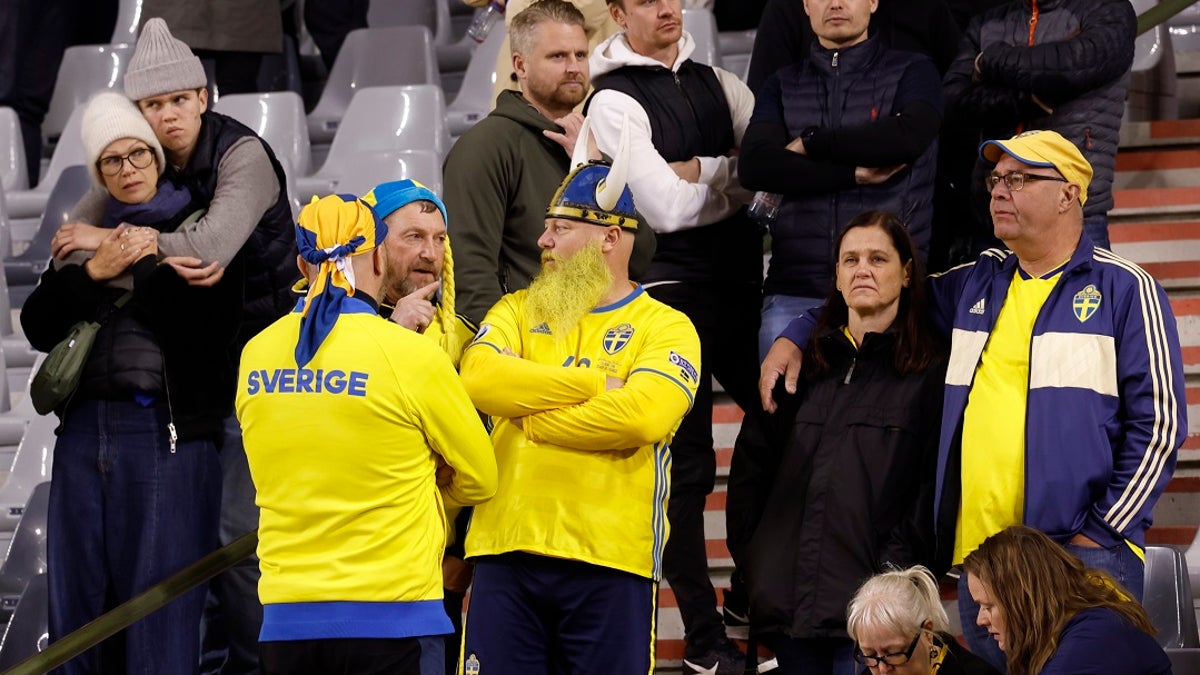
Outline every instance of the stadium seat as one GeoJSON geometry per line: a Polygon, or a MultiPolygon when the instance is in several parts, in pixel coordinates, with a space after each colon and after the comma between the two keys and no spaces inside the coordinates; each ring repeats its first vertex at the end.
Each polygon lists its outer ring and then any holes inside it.
{"type": "Polygon", "coordinates": [[[690,58],[694,61],[716,67],[722,67],[722,65],[716,21],[712,11],[704,9],[684,9],[683,14],[683,20],[684,28],[692,37],[695,42],[695,49],[690,58]]]}
{"type": "Polygon", "coordinates": [[[357,93],[346,112],[343,124],[332,144],[327,158],[321,168],[311,177],[297,178],[297,190],[302,203],[306,203],[312,195],[324,195],[349,171],[356,171],[354,165],[361,155],[387,151],[430,150],[440,159],[449,149],[450,141],[445,122],[445,107],[440,88],[430,85],[399,87],[378,87],[363,89],[357,93]]]}
{"type": "Polygon", "coordinates": [[[50,483],[46,481],[37,485],[26,504],[8,547],[7,554],[0,569],[0,620],[7,620],[15,608],[25,587],[34,576],[46,573],[46,536],[50,483]]]}
{"type": "MultiPolygon", "coordinates": [[[[1174,119],[1179,116],[1175,54],[1171,32],[1168,25],[1160,24],[1136,37],[1130,82],[1125,108],[1125,120],[1132,121],[1174,119]]],[[[1139,15],[1157,4],[1156,0],[1131,0],[1135,11],[1139,15]]]]}
{"type": "Polygon", "coordinates": [[[426,27],[400,26],[396,27],[359,29],[349,32],[337,57],[318,103],[308,117],[310,139],[315,143],[327,143],[332,141],[355,93],[370,87],[425,84],[440,85],[431,32],[426,27]]]}
{"type": "Polygon", "coordinates": [[[722,32],[718,34],[718,40],[722,63],[722,67],[730,71],[744,81],[747,77],[757,29],[722,32]]]}
{"type": "Polygon", "coordinates": [[[15,111],[8,107],[0,107],[0,186],[6,191],[24,190],[29,188],[29,179],[22,133],[19,119],[15,111]]]}
{"type": "Polygon", "coordinates": [[[1148,546],[1145,551],[1145,565],[1143,603],[1148,615],[1158,632],[1157,638],[1163,648],[1200,648],[1200,642],[1187,567],[1182,553],[1175,548],[1159,546],[1148,546]]]}
{"type": "Polygon", "coordinates": [[[54,414],[39,415],[34,411],[29,396],[23,396],[11,412],[0,414],[0,424],[20,424],[27,420],[25,432],[16,451],[9,475],[0,490],[0,530],[11,531],[16,527],[25,505],[36,486],[51,479],[55,436],[54,431],[58,424],[58,418],[54,414]]]}
{"type": "Polygon", "coordinates": [[[306,176],[311,170],[311,150],[303,101],[300,96],[290,91],[221,96],[215,107],[215,111],[231,116],[252,129],[270,145],[277,157],[288,162],[290,168],[300,176],[306,176]]]}
{"type": "Polygon", "coordinates": [[[82,110],[81,106],[72,112],[44,175],[34,188],[9,192],[6,196],[13,241],[26,241],[31,237],[47,205],[51,190],[57,183],[60,174],[69,166],[86,164],[87,160],[82,144],[80,133],[82,110]]]}
{"type": "Polygon", "coordinates": [[[49,604],[47,579],[45,574],[39,574],[32,578],[23,592],[0,643],[0,669],[8,669],[45,649],[48,645],[48,614],[49,604]]]}
{"type": "Polygon", "coordinates": [[[13,306],[20,306],[45,270],[51,256],[51,240],[60,226],[69,221],[74,206],[92,185],[87,168],[81,165],[68,167],[61,172],[49,197],[40,223],[27,248],[20,254],[4,261],[5,273],[13,306]],[[23,293],[20,287],[29,287],[23,293]]]}
{"type": "Polygon", "coordinates": [[[441,194],[441,158],[431,150],[392,150],[388,151],[366,152],[354,155],[338,175],[318,182],[307,182],[308,189],[301,188],[301,197],[306,201],[315,195],[322,196],[333,193],[346,193],[361,196],[378,184],[383,182],[408,178],[421,182],[436,193],[441,194]]]}
{"type": "Polygon", "coordinates": [[[1173,675],[1200,675],[1200,648],[1185,648],[1177,649],[1167,648],[1165,651],[1171,663],[1173,675]]]}
{"type": "Polygon", "coordinates": [[[454,137],[460,136],[491,111],[494,101],[492,96],[494,84],[496,60],[504,42],[508,38],[503,24],[497,24],[485,40],[473,53],[457,95],[449,106],[447,112],[447,122],[450,134],[454,137]]]}
{"type": "Polygon", "coordinates": [[[135,44],[137,39],[143,12],[143,6],[144,0],[119,0],[118,15],[110,43],[115,44],[135,44]]]}
{"type": "Polygon", "coordinates": [[[74,110],[82,106],[97,92],[114,89],[123,92],[123,76],[133,53],[133,44],[113,45],[84,45],[67,48],[59,68],[53,94],[42,127],[43,136],[49,145],[57,142],[74,110]]]}

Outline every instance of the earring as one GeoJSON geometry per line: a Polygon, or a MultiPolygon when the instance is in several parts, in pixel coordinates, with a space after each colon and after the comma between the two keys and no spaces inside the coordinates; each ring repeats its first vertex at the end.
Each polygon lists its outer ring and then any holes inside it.
{"type": "Polygon", "coordinates": [[[934,646],[930,648],[930,658],[932,659],[936,658],[939,652],[939,651],[938,647],[934,646]]]}

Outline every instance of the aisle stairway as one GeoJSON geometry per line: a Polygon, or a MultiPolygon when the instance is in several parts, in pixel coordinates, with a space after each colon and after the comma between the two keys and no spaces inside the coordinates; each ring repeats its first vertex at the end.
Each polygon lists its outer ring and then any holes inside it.
{"type": "MultiPolygon", "coordinates": [[[[1187,548],[1200,537],[1200,120],[1126,124],[1122,132],[1110,233],[1115,252],[1138,263],[1158,279],[1166,289],[1177,320],[1184,360],[1190,433],[1180,453],[1176,473],[1155,510],[1155,523],[1147,535],[1148,543],[1187,548]]],[[[743,413],[727,398],[714,408],[714,433],[718,463],[718,486],[708,500],[705,520],[711,576],[717,588],[726,587],[732,564],[725,543],[725,484],[733,445],[743,413]]],[[[666,585],[660,590],[658,672],[678,672],[683,651],[683,629],[673,595],[666,585]]],[[[1194,546],[1190,562],[1193,589],[1200,589],[1200,546],[1194,546]]]]}

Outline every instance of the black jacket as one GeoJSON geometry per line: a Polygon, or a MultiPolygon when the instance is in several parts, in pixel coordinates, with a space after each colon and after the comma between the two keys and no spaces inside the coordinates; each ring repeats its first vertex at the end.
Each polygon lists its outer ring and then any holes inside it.
{"type": "Polygon", "coordinates": [[[764,513],[749,544],[745,574],[750,593],[751,626],[756,634],[775,633],[795,638],[845,637],[846,605],[862,582],[889,564],[905,567],[930,561],[932,545],[932,497],[944,367],[931,367],[918,374],[899,375],[894,368],[896,333],[867,334],[858,352],[839,330],[820,337],[831,371],[806,383],[795,397],[785,398],[774,417],[783,427],[793,420],[764,513]]]}

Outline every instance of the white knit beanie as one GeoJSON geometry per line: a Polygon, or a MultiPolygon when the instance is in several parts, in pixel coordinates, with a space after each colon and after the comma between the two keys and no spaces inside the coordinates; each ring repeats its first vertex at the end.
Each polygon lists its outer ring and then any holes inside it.
{"type": "Polygon", "coordinates": [[[81,118],[81,134],[83,147],[88,161],[88,168],[92,179],[103,188],[105,184],[97,166],[101,153],[114,141],[125,138],[133,138],[145,142],[154,152],[158,162],[156,176],[160,175],[166,164],[164,152],[154,132],[134,103],[124,96],[112,90],[96,94],[88,103],[81,118]]]}
{"type": "Polygon", "coordinates": [[[185,43],[172,36],[164,20],[156,17],[148,20],[144,25],[124,78],[124,88],[128,97],[135,101],[177,91],[199,89],[207,86],[207,77],[200,61],[185,43]]]}

